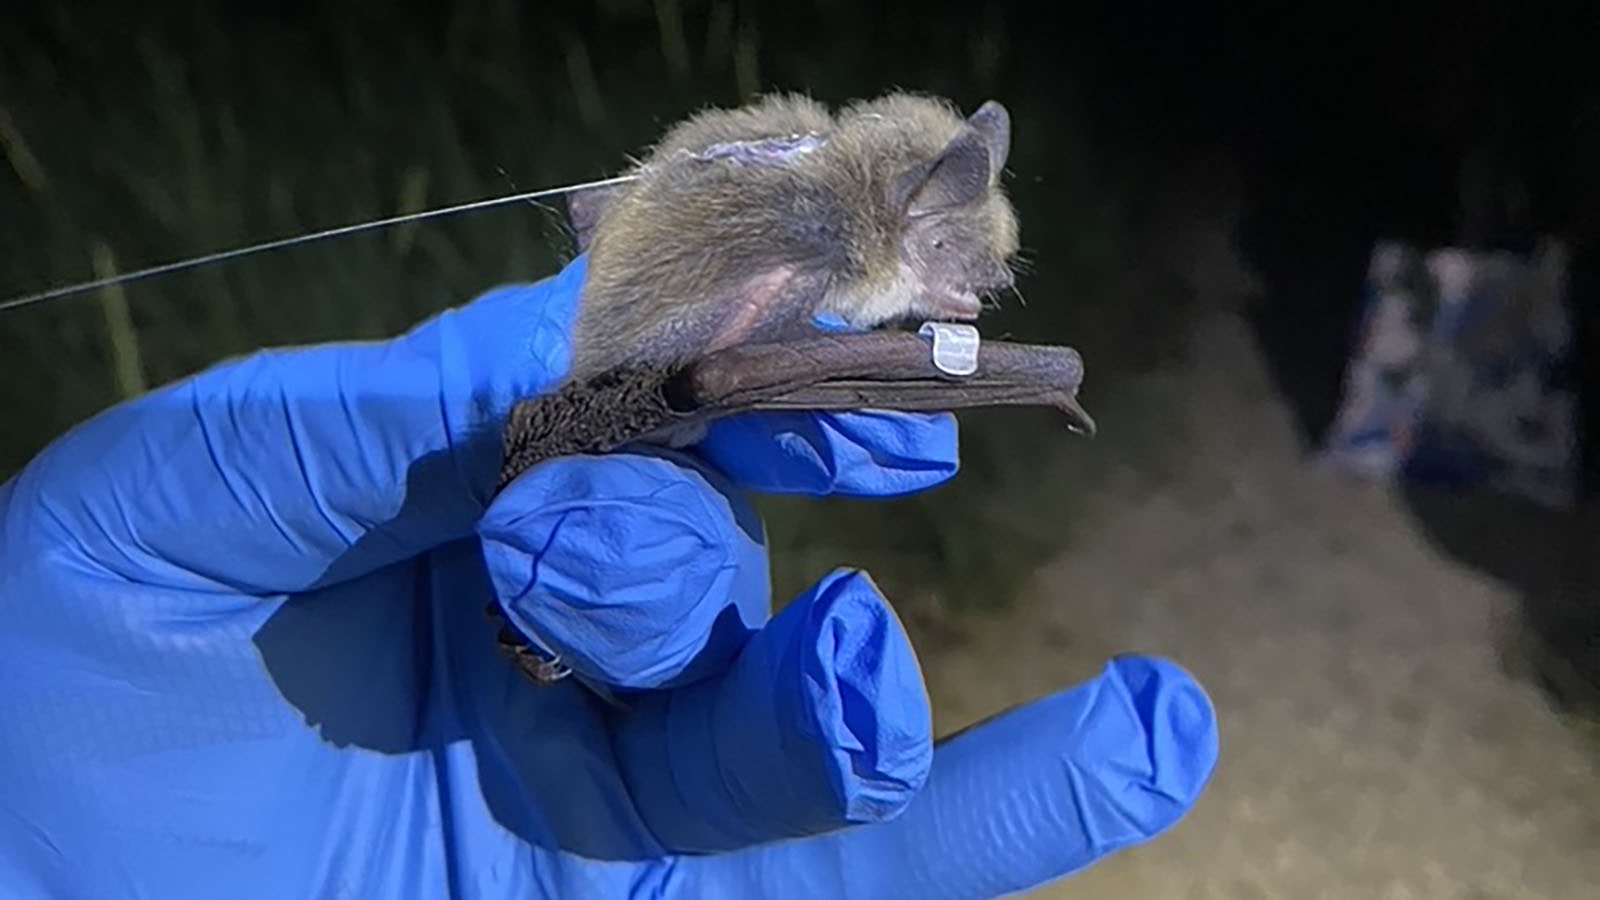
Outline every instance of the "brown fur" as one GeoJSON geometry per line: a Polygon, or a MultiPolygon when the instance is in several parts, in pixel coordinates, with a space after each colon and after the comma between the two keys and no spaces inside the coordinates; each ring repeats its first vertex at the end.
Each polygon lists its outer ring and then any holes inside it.
{"type": "Polygon", "coordinates": [[[704,111],[671,128],[634,171],[638,178],[572,209],[589,268],[577,330],[573,378],[584,378],[623,364],[678,365],[713,348],[743,341],[791,339],[814,330],[812,314],[829,311],[857,327],[869,328],[909,317],[965,317],[971,299],[1009,286],[1018,237],[1017,216],[998,183],[1009,143],[1009,122],[1003,109],[992,102],[966,120],[946,101],[903,93],[847,105],[836,114],[802,95],[771,96],[742,108],[704,111]],[[716,143],[810,134],[824,137],[821,147],[783,162],[755,164],[693,157],[716,143]]]}

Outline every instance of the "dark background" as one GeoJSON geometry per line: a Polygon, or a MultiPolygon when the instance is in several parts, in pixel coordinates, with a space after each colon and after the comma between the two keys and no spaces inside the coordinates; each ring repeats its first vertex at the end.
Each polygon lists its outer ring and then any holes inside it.
{"type": "MultiPolygon", "coordinates": [[[[1592,4],[1291,5],[756,2],[343,2],[323,3],[8,3],[0,33],[0,107],[10,169],[0,169],[0,296],[93,277],[87,246],[103,240],[123,270],[276,236],[424,207],[602,176],[695,106],[739,102],[750,90],[799,89],[833,102],[898,86],[946,94],[969,110],[990,95],[1007,102],[1017,123],[1012,182],[1030,251],[1032,307],[1001,316],[1001,331],[1072,342],[1091,360],[1092,410],[1114,427],[1093,453],[1159,455],[1164,419],[1120,388],[1180,354],[1199,301],[1179,290],[1121,291],[1153,263],[1145,242],[1164,218],[1171,187],[1196,160],[1223,158],[1240,177],[1239,245],[1265,287],[1246,310],[1311,451],[1333,417],[1371,245],[1379,238],[1519,247],[1548,232],[1573,241],[1579,345],[1571,376],[1584,389],[1586,506],[1556,515],[1497,498],[1409,495],[1418,524],[1448,553],[1523,590],[1536,633],[1600,685],[1594,499],[1600,492],[1595,242],[1600,238],[1600,87],[1589,59],[1600,39],[1592,4]],[[1460,213],[1458,174],[1471,153],[1526,187],[1527,206],[1470,222],[1460,213]]],[[[547,275],[562,253],[548,215],[520,206],[127,287],[127,327],[89,297],[0,315],[0,403],[11,412],[0,436],[0,472],[15,468],[62,429],[117,398],[116,333],[133,334],[147,385],[262,345],[387,334],[504,279],[547,275]]],[[[1019,498],[1036,492],[1042,453],[1073,452],[1054,439],[1034,452],[1034,419],[972,415],[964,484],[884,511],[786,510],[790,543],[827,553],[818,533],[879,536],[905,564],[862,557],[890,577],[993,583],[1059,542],[1019,498]],[[992,540],[957,562],[950,551],[949,511],[982,495],[997,509],[979,523],[992,540]]]]}

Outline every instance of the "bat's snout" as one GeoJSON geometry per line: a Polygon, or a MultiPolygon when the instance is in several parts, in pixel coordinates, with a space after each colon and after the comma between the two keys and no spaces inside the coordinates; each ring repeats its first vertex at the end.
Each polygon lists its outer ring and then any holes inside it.
{"type": "Polygon", "coordinates": [[[1005,292],[1015,287],[1015,274],[1011,268],[1002,261],[992,266],[980,276],[972,287],[972,293],[981,296],[991,296],[1005,292]]]}

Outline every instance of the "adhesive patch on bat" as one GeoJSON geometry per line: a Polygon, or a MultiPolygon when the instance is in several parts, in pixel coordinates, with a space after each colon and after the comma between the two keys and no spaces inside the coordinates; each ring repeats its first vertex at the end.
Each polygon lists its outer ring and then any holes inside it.
{"type": "Polygon", "coordinates": [[[791,162],[799,156],[813,152],[826,144],[826,138],[814,133],[807,133],[781,137],[716,143],[693,155],[701,161],[725,160],[742,164],[764,165],[791,162]]]}

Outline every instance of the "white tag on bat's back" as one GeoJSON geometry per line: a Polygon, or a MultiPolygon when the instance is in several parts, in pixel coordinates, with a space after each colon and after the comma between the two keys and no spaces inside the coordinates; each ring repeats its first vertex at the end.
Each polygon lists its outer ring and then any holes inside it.
{"type": "Polygon", "coordinates": [[[968,324],[943,322],[926,322],[919,328],[918,335],[932,338],[932,355],[935,366],[943,373],[956,376],[969,376],[977,371],[979,350],[981,339],[977,327],[968,324]]]}

